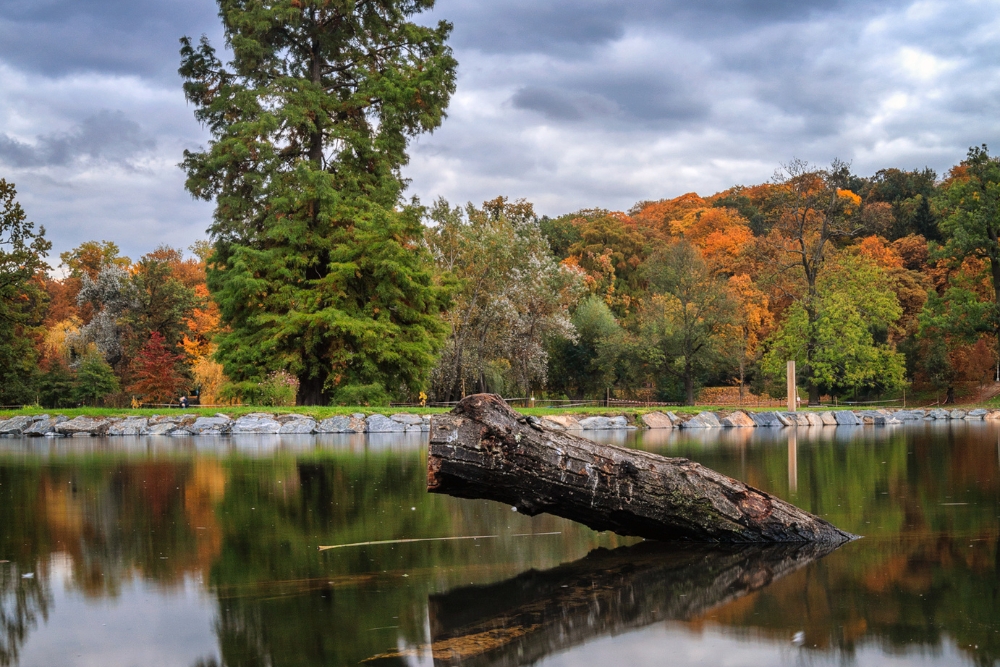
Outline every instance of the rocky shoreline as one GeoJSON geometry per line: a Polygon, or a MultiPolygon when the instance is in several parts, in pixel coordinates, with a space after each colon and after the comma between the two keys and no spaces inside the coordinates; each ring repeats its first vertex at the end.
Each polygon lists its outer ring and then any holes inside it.
{"type": "MultiPolygon", "coordinates": [[[[0,436],[25,437],[159,436],[223,436],[247,434],[313,434],[416,433],[430,431],[430,416],[401,413],[391,415],[354,413],[317,420],[307,415],[258,412],[234,418],[221,414],[209,417],[188,414],[110,418],[80,416],[73,419],[60,415],[17,416],[0,422],[0,436]]],[[[702,412],[696,415],[678,415],[672,412],[650,412],[637,417],[634,423],[626,415],[578,417],[573,415],[530,417],[531,422],[554,430],[576,431],[647,429],[697,429],[728,428],[890,425],[919,420],[1000,420],[1000,410],[946,410],[932,409],[802,412],[702,412]]]]}

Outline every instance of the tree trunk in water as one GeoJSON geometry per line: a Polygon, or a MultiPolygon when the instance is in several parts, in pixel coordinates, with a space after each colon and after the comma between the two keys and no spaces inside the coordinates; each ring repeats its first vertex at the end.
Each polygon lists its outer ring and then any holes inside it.
{"type": "Polygon", "coordinates": [[[466,397],[450,414],[433,416],[428,464],[428,491],[464,498],[484,498],[512,505],[520,512],[532,516],[546,512],[582,523],[594,529],[660,540],[684,540],[706,542],[819,542],[838,545],[855,537],[786,502],[684,458],[664,458],[651,453],[596,443],[567,433],[543,428],[535,418],[523,417],[509,408],[498,395],[482,394],[466,397]]]}

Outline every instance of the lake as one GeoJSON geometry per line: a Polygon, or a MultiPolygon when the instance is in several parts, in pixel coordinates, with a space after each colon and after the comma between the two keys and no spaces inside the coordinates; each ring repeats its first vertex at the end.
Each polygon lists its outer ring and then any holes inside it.
{"type": "Polygon", "coordinates": [[[790,501],[863,538],[826,555],[804,547],[745,548],[659,544],[602,533],[550,516],[527,518],[500,504],[426,494],[426,435],[0,439],[0,666],[181,667],[347,665],[537,665],[554,666],[667,665],[992,665],[1000,661],[1000,428],[997,422],[919,422],[896,427],[843,427],[587,433],[597,440],[693,459],[790,501]]]}

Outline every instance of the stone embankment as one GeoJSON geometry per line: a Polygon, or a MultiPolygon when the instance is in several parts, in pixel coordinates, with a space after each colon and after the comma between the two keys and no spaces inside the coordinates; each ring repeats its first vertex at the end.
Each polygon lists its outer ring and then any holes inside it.
{"type": "MultiPolygon", "coordinates": [[[[140,417],[103,418],[82,416],[71,419],[61,415],[19,416],[0,422],[0,436],[59,437],[122,436],[219,436],[249,434],[416,433],[429,431],[431,416],[402,413],[390,415],[356,413],[317,420],[306,415],[259,412],[234,418],[221,414],[210,417],[186,414],[140,417]]],[[[1000,420],[1000,410],[973,410],[898,410],[803,412],[751,412],[737,411],[725,413],[703,412],[696,415],[678,415],[671,412],[652,412],[638,416],[634,422],[624,415],[579,417],[572,415],[546,416],[534,419],[541,425],[555,430],[584,431],[636,429],[701,429],[726,428],[888,425],[920,420],[1000,420]]]]}
{"type": "Polygon", "coordinates": [[[390,416],[375,414],[366,416],[360,413],[332,417],[318,421],[306,415],[261,413],[252,413],[234,419],[221,413],[211,417],[185,414],[145,417],[97,418],[82,416],[71,419],[58,415],[19,416],[0,422],[0,436],[142,436],[151,435],[188,436],[260,434],[406,433],[428,432],[430,425],[430,415],[395,414],[390,416]]]}

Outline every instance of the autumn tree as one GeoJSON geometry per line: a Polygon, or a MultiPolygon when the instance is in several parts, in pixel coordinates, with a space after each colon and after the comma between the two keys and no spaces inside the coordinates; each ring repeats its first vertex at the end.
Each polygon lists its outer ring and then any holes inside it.
{"type": "Polygon", "coordinates": [[[763,340],[773,324],[773,316],[769,307],[769,298],[747,274],[740,274],[729,277],[727,285],[728,298],[733,307],[733,313],[724,335],[725,339],[724,346],[729,349],[727,356],[737,359],[738,380],[741,404],[744,398],[748,372],[759,361],[763,340]]]}
{"type": "Polygon", "coordinates": [[[595,209],[578,212],[573,221],[579,232],[579,239],[569,247],[569,263],[584,269],[586,283],[591,293],[600,295],[620,318],[628,315],[633,306],[645,292],[645,282],[640,268],[648,253],[648,240],[633,220],[623,213],[595,209]]]}
{"type": "Polygon", "coordinates": [[[420,208],[402,203],[407,144],[414,137],[439,126],[454,88],[456,63],[446,42],[452,27],[443,21],[431,26],[409,20],[434,5],[433,0],[378,0],[362,3],[331,3],[326,0],[265,1],[217,0],[232,60],[225,65],[205,38],[197,46],[185,37],[181,52],[185,95],[213,136],[206,151],[185,153],[186,187],[196,197],[216,201],[208,284],[218,304],[225,328],[218,338],[218,358],[234,381],[261,380],[272,371],[287,370],[299,378],[299,403],[326,403],[344,387],[380,385],[390,394],[415,393],[424,385],[446,331],[439,318],[446,296],[433,284],[429,259],[423,246],[420,208]]]}
{"type": "Polygon", "coordinates": [[[796,160],[784,167],[784,172],[775,176],[779,191],[777,206],[780,214],[768,237],[787,259],[781,270],[794,270],[803,283],[800,293],[796,295],[796,317],[805,319],[794,327],[797,335],[803,336],[799,366],[808,388],[810,405],[819,403],[822,373],[815,364],[821,346],[819,281],[834,241],[842,241],[861,234],[864,228],[861,213],[861,198],[852,191],[843,187],[850,178],[847,165],[835,161],[830,170],[812,170],[806,163],[796,160]]]}
{"type": "Polygon", "coordinates": [[[178,371],[181,360],[180,356],[174,353],[161,333],[154,330],[131,363],[132,371],[132,383],[127,387],[128,391],[143,398],[145,402],[166,403],[177,397],[185,382],[185,377],[178,371]]]}
{"type": "Polygon", "coordinates": [[[37,340],[42,334],[41,326],[46,299],[42,284],[46,267],[45,258],[52,244],[45,239],[43,226],[36,230],[17,201],[15,185],[0,178],[0,404],[31,403],[35,398],[33,385],[38,361],[37,340]]]}

